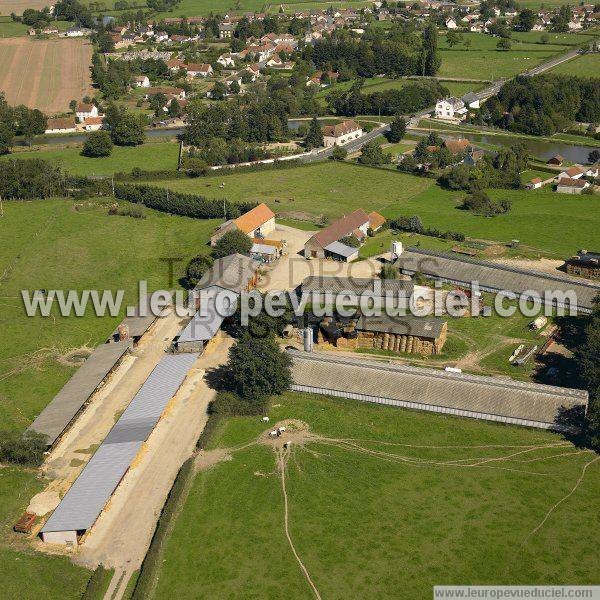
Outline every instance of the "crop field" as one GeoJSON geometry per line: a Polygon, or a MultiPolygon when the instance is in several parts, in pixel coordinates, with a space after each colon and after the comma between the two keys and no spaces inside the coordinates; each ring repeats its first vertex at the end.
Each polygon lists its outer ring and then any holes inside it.
{"type": "Polygon", "coordinates": [[[557,74],[572,75],[580,77],[600,77],[600,54],[596,53],[597,54],[587,54],[577,57],[572,60],[561,64],[551,70],[552,74],[557,74]]]}
{"type": "Polygon", "coordinates": [[[55,149],[50,145],[43,146],[38,150],[17,152],[0,157],[0,164],[3,159],[11,158],[26,159],[37,158],[45,160],[73,174],[82,176],[99,175],[107,176],[119,172],[129,172],[133,169],[137,168],[148,171],[173,170],[177,169],[178,144],[174,142],[152,142],[136,147],[113,147],[110,157],[94,158],[85,157],[81,155],[81,145],[59,149],[55,149]]]}
{"type": "Polygon", "coordinates": [[[435,584],[589,584],[597,582],[596,534],[599,510],[600,462],[595,454],[577,448],[550,433],[317,396],[288,393],[274,399],[269,415],[273,424],[285,419],[297,419],[296,440],[287,454],[259,436],[265,429],[258,418],[232,418],[219,428],[204,463],[217,463],[205,469],[200,455],[195,481],[161,559],[155,598],[187,597],[218,598],[310,598],[309,578],[322,598],[429,598],[435,584]]]}
{"type": "Polygon", "coordinates": [[[0,89],[5,91],[7,100],[11,105],[24,104],[31,108],[37,108],[49,114],[68,111],[69,102],[73,99],[80,100],[85,96],[92,93],[89,69],[92,51],[90,42],[82,39],[69,39],[33,40],[22,37],[0,39],[0,89]]]}
{"type": "Polygon", "coordinates": [[[0,7],[0,16],[9,16],[12,12],[19,15],[22,14],[26,8],[41,9],[49,5],[48,0],[2,0],[0,7]]]}
{"type": "Polygon", "coordinates": [[[157,181],[157,185],[180,191],[220,198],[225,197],[230,200],[266,202],[278,213],[301,213],[317,216],[338,217],[360,207],[366,210],[381,210],[386,207],[392,208],[396,202],[407,199],[421,192],[431,185],[430,181],[408,175],[329,161],[300,167],[226,175],[216,175],[204,178],[157,181]]]}

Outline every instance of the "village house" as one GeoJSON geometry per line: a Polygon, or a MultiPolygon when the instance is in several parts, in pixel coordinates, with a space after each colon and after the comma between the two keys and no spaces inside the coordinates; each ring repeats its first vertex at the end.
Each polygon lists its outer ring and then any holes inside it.
{"type": "Polygon", "coordinates": [[[90,117],[85,120],[84,127],[85,132],[99,131],[103,126],[104,116],[102,115],[97,117],[90,117]]]}
{"type": "Polygon", "coordinates": [[[47,127],[44,134],[73,133],[77,131],[77,128],[74,117],[67,117],[65,118],[49,118],[47,123],[47,127]]]}
{"type": "Polygon", "coordinates": [[[150,87],[150,82],[149,78],[145,75],[140,75],[142,76],[138,76],[134,77],[133,82],[134,87],[137,87],[146,88],[150,87]]]}
{"type": "Polygon", "coordinates": [[[445,21],[445,25],[447,29],[452,30],[459,28],[454,18],[450,17],[448,17],[445,21]]]}
{"type": "Polygon", "coordinates": [[[565,263],[567,273],[593,279],[600,279],[600,253],[594,252],[589,252],[585,250],[580,250],[577,254],[569,258],[565,263]]]}
{"type": "Polygon", "coordinates": [[[480,100],[477,94],[473,92],[468,92],[470,93],[465,94],[461,99],[465,106],[469,108],[476,109],[480,109],[480,100]]]}
{"type": "Polygon", "coordinates": [[[85,122],[87,118],[94,117],[98,117],[99,113],[97,105],[80,102],[76,109],[76,115],[77,119],[81,122],[85,122]]]}
{"type": "Polygon", "coordinates": [[[465,104],[461,99],[454,97],[448,97],[450,98],[443,99],[437,102],[435,109],[435,114],[436,118],[449,120],[458,119],[465,115],[467,111],[465,104]]]}
{"type": "Polygon", "coordinates": [[[235,25],[232,23],[224,22],[219,24],[219,39],[228,39],[232,38],[235,30],[235,25]]]}
{"type": "Polygon", "coordinates": [[[547,165],[556,166],[562,166],[564,159],[561,155],[557,154],[548,159],[546,163],[547,165]]]}
{"type": "Polygon", "coordinates": [[[146,88],[146,92],[143,99],[147,100],[151,97],[158,94],[163,94],[170,100],[175,98],[178,100],[184,100],[186,97],[186,91],[180,88],[176,87],[163,86],[165,87],[156,87],[146,88]]]}
{"type": "Polygon", "coordinates": [[[563,177],[558,180],[556,191],[559,193],[572,194],[581,194],[584,189],[588,188],[590,184],[586,181],[582,179],[576,179],[567,177],[563,177]]]}
{"type": "Polygon", "coordinates": [[[192,78],[195,77],[206,77],[213,74],[213,69],[211,65],[206,63],[200,64],[194,63],[196,64],[189,64],[184,67],[187,73],[187,76],[192,78]]]}
{"type": "Polygon", "coordinates": [[[526,185],[527,189],[538,189],[542,187],[543,182],[541,178],[539,177],[535,177],[530,180],[526,185]]]}
{"type": "Polygon", "coordinates": [[[560,173],[558,177],[559,179],[564,178],[579,179],[586,174],[586,169],[580,165],[575,165],[568,168],[560,173]]]}
{"type": "Polygon", "coordinates": [[[363,135],[363,131],[361,126],[353,120],[347,120],[335,125],[330,125],[323,127],[324,147],[330,147],[345,144],[352,140],[357,139],[363,135]]]}
{"type": "Polygon", "coordinates": [[[226,68],[233,67],[235,67],[235,62],[233,57],[232,54],[228,53],[227,54],[223,54],[218,57],[217,62],[226,68]]]}

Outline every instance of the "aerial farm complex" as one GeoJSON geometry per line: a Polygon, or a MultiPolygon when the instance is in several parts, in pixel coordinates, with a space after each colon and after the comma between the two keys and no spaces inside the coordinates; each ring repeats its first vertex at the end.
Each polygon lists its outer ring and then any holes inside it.
{"type": "Polygon", "coordinates": [[[0,5],[0,573],[0,600],[164,600],[281,599],[592,598],[600,595],[600,6],[572,0],[318,0],[271,3],[252,0],[1,0],[0,5]]]}

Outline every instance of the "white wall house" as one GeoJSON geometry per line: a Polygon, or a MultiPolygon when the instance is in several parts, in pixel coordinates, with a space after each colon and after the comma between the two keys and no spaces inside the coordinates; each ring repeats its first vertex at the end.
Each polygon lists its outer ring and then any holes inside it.
{"type": "Polygon", "coordinates": [[[437,102],[435,110],[435,117],[442,119],[460,119],[467,111],[464,102],[460,99],[453,97],[448,97],[450,98],[443,99],[437,102]]]}
{"type": "Polygon", "coordinates": [[[86,119],[92,117],[98,117],[99,113],[97,105],[83,103],[79,103],[79,104],[76,110],[76,116],[80,122],[85,122],[86,119]]]}
{"type": "Polygon", "coordinates": [[[352,120],[348,120],[336,125],[326,126],[323,128],[324,144],[325,147],[330,147],[336,145],[343,145],[362,136],[363,132],[362,128],[359,124],[352,120]]]}
{"type": "Polygon", "coordinates": [[[144,75],[140,76],[136,76],[134,79],[134,86],[137,87],[146,88],[150,87],[150,81],[148,77],[144,75]]]}
{"type": "Polygon", "coordinates": [[[448,29],[453,30],[458,28],[458,26],[455,20],[451,17],[450,17],[446,19],[445,24],[447,28],[448,29]]]}

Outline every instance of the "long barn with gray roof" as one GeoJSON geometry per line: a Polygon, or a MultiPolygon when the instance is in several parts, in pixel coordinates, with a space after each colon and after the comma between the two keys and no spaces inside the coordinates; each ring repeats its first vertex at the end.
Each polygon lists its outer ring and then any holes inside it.
{"type": "MultiPolygon", "coordinates": [[[[469,285],[476,280],[483,291],[498,292],[504,290],[512,291],[519,296],[529,297],[527,292],[536,292],[544,300],[545,291],[573,292],[577,295],[574,305],[581,312],[587,313],[591,312],[594,298],[600,293],[600,286],[566,276],[555,275],[515,268],[499,264],[414,248],[402,252],[394,264],[404,274],[419,273],[443,281],[460,285],[469,285]]],[[[548,297],[546,304],[565,305],[561,301],[554,302],[548,297]]]]}
{"type": "Polygon", "coordinates": [[[371,360],[329,356],[323,353],[305,353],[291,350],[293,383],[292,390],[322,394],[394,406],[547,429],[561,429],[556,420],[561,408],[571,409],[578,406],[587,411],[588,395],[587,391],[517,381],[394,364],[371,360]]]}

